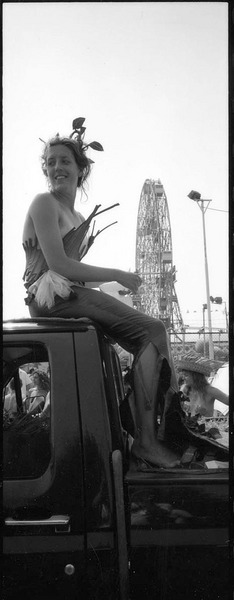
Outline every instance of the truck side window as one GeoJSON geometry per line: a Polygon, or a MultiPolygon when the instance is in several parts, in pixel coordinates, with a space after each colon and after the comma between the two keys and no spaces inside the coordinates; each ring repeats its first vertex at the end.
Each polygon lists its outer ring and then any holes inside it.
{"type": "Polygon", "coordinates": [[[12,479],[35,478],[40,477],[45,471],[50,461],[51,456],[50,433],[50,370],[47,352],[44,346],[36,344],[32,347],[10,346],[4,348],[3,389],[3,473],[4,479],[12,479]]]}

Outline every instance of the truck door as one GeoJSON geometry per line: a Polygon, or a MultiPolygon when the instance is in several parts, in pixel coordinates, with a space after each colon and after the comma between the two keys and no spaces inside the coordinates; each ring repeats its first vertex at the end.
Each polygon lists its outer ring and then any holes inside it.
{"type": "Polygon", "coordinates": [[[111,368],[110,352],[111,348],[109,344],[98,337],[95,329],[90,328],[87,333],[75,332],[75,346],[77,366],[77,373],[80,396],[80,409],[83,437],[86,520],[87,528],[87,577],[91,599],[100,600],[125,600],[129,597],[127,593],[128,579],[128,565],[122,477],[122,459],[120,450],[114,450],[120,436],[118,429],[120,425],[116,415],[117,407],[117,394],[114,383],[114,372],[111,368]],[[111,404],[112,413],[108,410],[111,404]]]}
{"type": "Polygon", "coordinates": [[[3,548],[5,557],[3,588],[3,600],[12,600],[20,596],[27,600],[73,600],[86,597],[84,496],[83,475],[77,383],[72,332],[48,333],[42,332],[26,333],[7,333],[4,339],[3,403],[4,415],[3,431],[4,453],[4,532],[3,548]],[[34,371],[41,375],[46,388],[44,398],[42,390],[35,389],[34,371]],[[34,410],[29,411],[33,394],[34,410]]]}

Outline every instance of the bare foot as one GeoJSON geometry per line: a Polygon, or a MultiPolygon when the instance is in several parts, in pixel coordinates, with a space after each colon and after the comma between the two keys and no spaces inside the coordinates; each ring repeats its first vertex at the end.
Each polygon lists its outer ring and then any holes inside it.
{"type": "Polygon", "coordinates": [[[132,456],[143,460],[147,461],[153,465],[163,468],[172,468],[176,467],[180,465],[180,461],[177,456],[160,441],[158,440],[154,440],[153,444],[147,447],[141,445],[139,441],[134,440],[131,449],[132,456]]]}

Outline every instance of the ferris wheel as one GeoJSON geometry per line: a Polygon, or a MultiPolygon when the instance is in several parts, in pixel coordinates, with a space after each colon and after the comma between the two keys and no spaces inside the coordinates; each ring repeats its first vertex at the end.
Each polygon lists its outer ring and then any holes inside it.
{"type": "Polygon", "coordinates": [[[136,269],[142,277],[142,284],[137,295],[134,298],[134,305],[143,312],[155,318],[159,318],[164,322],[167,329],[177,330],[183,328],[183,321],[175,288],[176,273],[175,266],[173,266],[171,229],[168,205],[164,188],[160,180],[156,180],[146,179],[141,193],[138,211],[136,242],[136,269]]]}

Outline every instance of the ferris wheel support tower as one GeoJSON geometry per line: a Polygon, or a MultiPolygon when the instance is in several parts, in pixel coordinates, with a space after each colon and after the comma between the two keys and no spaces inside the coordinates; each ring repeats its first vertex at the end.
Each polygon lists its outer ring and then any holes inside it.
{"type": "Polygon", "coordinates": [[[156,180],[146,179],[142,189],[138,211],[136,243],[136,269],[142,277],[142,284],[137,295],[134,298],[134,305],[143,312],[153,317],[158,318],[164,322],[167,329],[177,330],[184,328],[183,321],[175,288],[176,274],[175,265],[173,267],[171,230],[169,212],[166,195],[162,184],[160,180],[156,180]]]}

